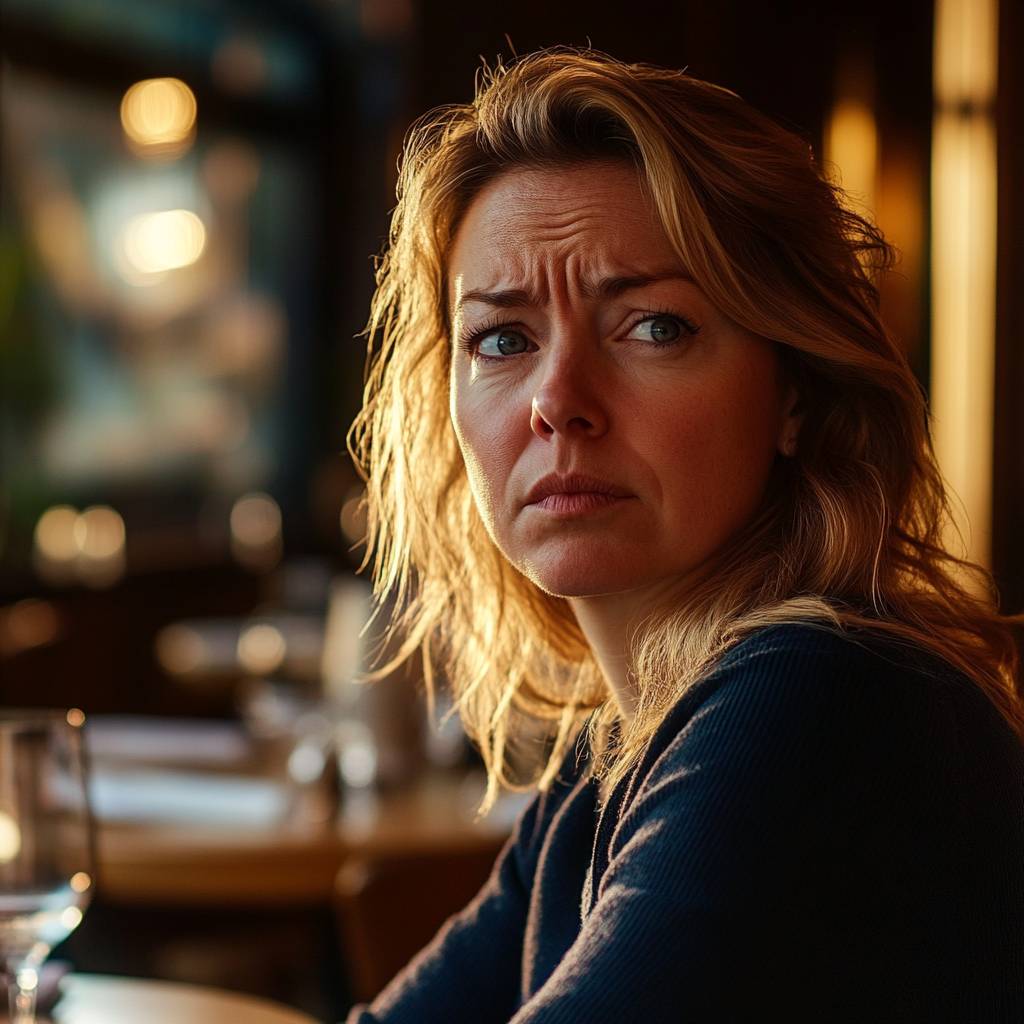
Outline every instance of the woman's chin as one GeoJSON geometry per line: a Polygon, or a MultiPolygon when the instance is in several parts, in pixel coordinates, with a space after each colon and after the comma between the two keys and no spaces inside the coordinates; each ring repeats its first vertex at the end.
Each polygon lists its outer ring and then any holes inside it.
{"type": "Polygon", "coordinates": [[[591,561],[573,559],[562,562],[535,562],[518,566],[535,585],[553,596],[569,599],[593,597],[632,590],[652,582],[636,565],[616,565],[613,560],[591,561]]]}

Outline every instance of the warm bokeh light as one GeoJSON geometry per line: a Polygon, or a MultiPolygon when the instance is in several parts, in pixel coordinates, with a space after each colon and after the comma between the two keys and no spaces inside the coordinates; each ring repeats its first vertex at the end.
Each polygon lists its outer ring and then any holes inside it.
{"type": "Polygon", "coordinates": [[[40,518],[36,526],[34,539],[37,552],[48,560],[57,563],[68,562],[76,558],[79,552],[75,530],[79,512],[71,506],[61,505],[48,509],[40,518]]]}
{"type": "Polygon", "coordinates": [[[94,506],[80,513],[71,506],[55,506],[45,512],[38,522],[35,531],[35,565],[41,577],[54,584],[78,582],[97,588],[109,587],[123,575],[126,565],[126,534],[123,519],[115,510],[106,506],[94,506]]]}
{"type": "Polygon", "coordinates": [[[89,559],[104,560],[115,556],[124,550],[125,542],[125,527],[121,516],[114,510],[106,506],[96,506],[86,510],[78,516],[75,525],[75,538],[79,551],[89,559]]]}
{"type": "Polygon", "coordinates": [[[75,728],[79,728],[84,725],[86,716],[79,708],[72,708],[67,712],[66,719],[68,724],[75,728]]]}
{"type": "Polygon", "coordinates": [[[996,204],[997,177],[994,108],[997,67],[997,0],[936,0],[934,82],[935,108],[932,157],[932,314],[931,399],[933,438],[940,469],[960,504],[954,501],[957,524],[973,560],[988,565],[990,558],[994,378],[995,368],[996,204]]]}
{"type": "Polygon", "coordinates": [[[197,671],[205,662],[207,655],[206,646],[201,635],[195,629],[183,624],[174,624],[163,628],[157,636],[155,647],[157,658],[162,667],[173,675],[188,675],[197,671]]]}
{"type": "Polygon", "coordinates": [[[287,651],[287,645],[284,637],[280,630],[271,624],[260,623],[249,627],[243,631],[239,639],[237,652],[240,664],[249,673],[256,676],[265,676],[274,672],[283,664],[287,651]]]}
{"type": "Polygon", "coordinates": [[[72,906],[64,909],[60,916],[61,925],[68,930],[72,930],[80,924],[83,918],[82,911],[77,907],[72,906]]]}
{"type": "Polygon", "coordinates": [[[115,510],[106,506],[94,506],[81,513],[75,524],[75,534],[80,553],[77,563],[80,580],[86,585],[97,589],[108,587],[120,579],[126,569],[126,533],[123,519],[115,510]]]}
{"type": "Polygon", "coordinates": [[[288,774],[295,783],[302,785],[308,785],[318,780],[322,775],[327,762],[326,756],[322,746],[314,742],[305,741],[298,744],[290,754],[287,764],[288,774]]]}
{"type": "Polygon", "coordinates": [[[373,643],[366,635],[366,627],[373,613],[372,587],[364,580],[343,578],[332,583],[322,652],[320,673],[324,693],[342,706],[359,699],[359,681],[367,661],[367,645],[373,643]]]}
{"type": "Polygon", "coordinates": [[[273,542],[280,535],[281,525],[281,516],[279,508],[275,500],[267,494],[253,493],[239,499],[233,507],[230,519],[231,532],[234,539],[248,546],[257,547],[273,542]]]}
{"type": "Polygon", "coordinates": [[[202,221],[193,211],[178,209],[140,214],[130,219],[122,231],[120,243],[124,259],[130,269],[140,275],[159,275],[169,270],[185,267],[199,259],[206,245],[206,230],[202,221]]]}
{"type": "Polygon", "coordinates": [[[54,642],[60,634],[61,624],[57,609],[50,601],[28,598],[0,610],[0,655],[10,656],[54,642]]]}
{"type": "Polygon", "coordinates": [[[878,168],[878,149],[876,120],[871,108],[864,100],[841,97],[834,106],[826,129],[825,159],[838,169],[841,185],[858,207],[862,206],[869,211],[875,211],[878,168]]]}
{"type": "Polygon", "coordinates": [[[878,222],[886,237],[898,250],[897,272],[883,275],[879,281],[883,319],[903,346],[909,359],[916,360],[923,343],[922,298],[927,260],[926,243],[927,199],[927,155],[916,138],[905,136],[887,138],[880,162],[876,212],[878,222]]]}
{"type": "Polygon", "coordinates": [[[6,812],[0,810],[0,864],[7,864],[16,858],[21,848],[21,835],[19,826],[12,816],[6,812]]]}
{"type": "Polygon", "coordinates": [[[231,549],[234,556],[241,564],[255,571],[265,571],[276,565],[282,555],[282,520],[279,506],[271,496],[260,492],[245,495],[237,500],[232,509],[230,517],[231,549]]]}
{"type": "Polygon", "coordinates": [[[146,157],[176,157],[188,150],[194,136],[197,110],[196,100],[190,88],[183,82],[174,78],[159,78],[138,82],[128,89],[121,103],[121,121],[129,145],[136,154],[146,157]]]}
{"type": "Polygon", "coordinates": [[[998,0],[935,0],[934,92],[937,104],[946,107],[960,106],[965,103],[984,106],[994,102],[998,75],[998,0]]]}
{"type": "Polygon", "coordinates": [[[371,730],[363,723],[354,719],[347,719],[338,724],[335,739],[338,752],[338,762],[340,779],[345,786],[358,789],[370,786],[376,781],[378,766],[377,748],[371,730]]]}
{"type": "Polygon", "coordinates": [[[74,874],[70,880],[71,888],[76,892],[85,892],[92,884],[90,875],[85,872],[79,871],[74,874]]]}

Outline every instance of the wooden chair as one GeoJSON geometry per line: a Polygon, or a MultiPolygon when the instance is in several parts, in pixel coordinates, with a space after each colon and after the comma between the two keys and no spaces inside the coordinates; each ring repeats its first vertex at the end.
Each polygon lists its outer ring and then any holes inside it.
{"type": "Polygon", "coordinates": [[[430,852],[404,855],[354,855],[342,865],[336,880],[336,903],[343,948],[346,953],[353,996],[359,1001],[372,999],[403,966],[429,941],[448,917],[463,908],[476,894],[489,875],[502,843],[496,840],[495,844],[463,850],[430,852]]]}

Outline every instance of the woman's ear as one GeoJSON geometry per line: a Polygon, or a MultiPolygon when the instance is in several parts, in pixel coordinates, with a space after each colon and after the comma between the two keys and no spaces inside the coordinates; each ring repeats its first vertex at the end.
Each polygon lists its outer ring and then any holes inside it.
{"type": "Polygon", "coordinates": [[[803,404],[799,394],[793,385],[789,385],[786,389],[782,403],[783,414],[778,439],[778,450],[784,457],[792,457],[796,455],[798,446],[798,438],[804,415],[803,404]]]}

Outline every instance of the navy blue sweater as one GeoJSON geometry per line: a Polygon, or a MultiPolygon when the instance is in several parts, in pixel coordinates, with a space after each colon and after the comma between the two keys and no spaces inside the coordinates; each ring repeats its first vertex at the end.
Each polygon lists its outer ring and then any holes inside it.
{"type": "Polygon", "coordinates": [[[601,1022],[768,1021],[1024,1021],[1024,748],[978,686],[945,664],[917,650],[817,626],[767,628],[740,644],[671,711],[634,772],[599,806],[596,784],[570,761],[557,784],[529,805],[483,890],[368,1008],[355,1008],[349,1024],[597,1024],[601,1022]]]}

